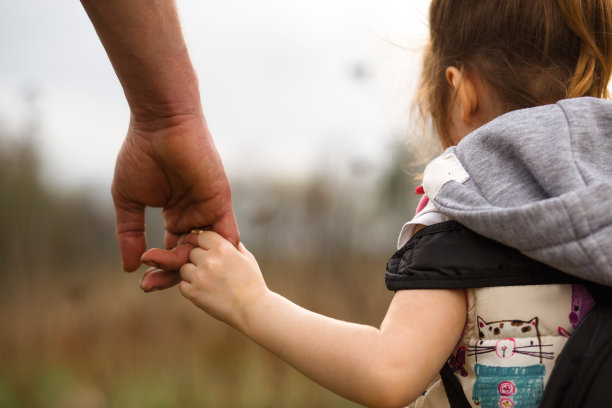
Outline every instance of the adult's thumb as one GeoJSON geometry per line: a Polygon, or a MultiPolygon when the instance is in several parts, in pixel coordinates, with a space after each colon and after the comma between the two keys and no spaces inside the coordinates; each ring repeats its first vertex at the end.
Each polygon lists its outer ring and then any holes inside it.
{"type": "Polygon", "coordinates": [[[213,230],[237,247],[240,242],[240,235],[236,219],[233,211],[229,211],[214,224],[213,225],[213,230]]]}

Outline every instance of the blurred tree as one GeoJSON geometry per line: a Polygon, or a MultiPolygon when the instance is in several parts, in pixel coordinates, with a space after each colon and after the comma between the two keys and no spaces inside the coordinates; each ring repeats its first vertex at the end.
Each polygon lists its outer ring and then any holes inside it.
{"type": "Polygon", "coordinates": [[[414,193],[415,189],[420,183],[420,175],[423,169],[416,157],[411,144],[402,141],[398,138],[390,147],[389,159],[382,173],[378,182],[378,200],[377,204],[384,215],[384,223],[394,226],[394,235],[398,234],[402,225],[407,221],[412,218],[420,197],[414,193]]]}
{"type": "MultiPolygon", "coordinates": [[[[340,282],[345,279],[345,260],[377,257],[384,260],[394,249],[393,244],[402,223],[412,216],[418,197],[413,194],[416,184],[413,167],[414,157],[408,145],[398,142],[391,147],[388,161],[382,171],[361,163],[359,168],[349,162],[345,171],[332,170],[324,163],[318,167],[320,171],[301,181],[261,178],[255,183],[249,180],[232,180],[235,209],[245,244],[257,255],[266,258],[293,258],[315,260],[334,272],[340,282]]],[[[53,276],[59,273],[66,275],[70,271],[85,270],[93,263],[118,262],[114,234],[114,223],[111,210],[103,211],[93,203],[94,195],[86,189],[68,192],[44,182],[41,176],[41,161],[37,146],[39,115],[34,106],[35,97],[30,97],[31,114],[19,135],[8,135],[6,129],[0,128],[0,264],[5,274],[16,280],[42,274],[53,276]]],[[[150,246],[162,246],[163,226],[158,209],[147,209],[147,228],[150,246]]]]}
{"type": "Polygon", "coordinates": [[[30,115],[19,134],[10,135],[6,129],[0,128],[0,232],[0,266],[6,279],[12,280],[28,278],[49,272],[64,273],[75,270],[76,265],[84,267],[93,262],[116,258],[114,239],[114,223],[110,214],[93,205],[91,192],[83,191],[67,192],[43,182],[41,176],[41,162],[37,145],[40,118],[34,106],[35,97],[31,96],[27,100],[31,106],[30,115]]]}

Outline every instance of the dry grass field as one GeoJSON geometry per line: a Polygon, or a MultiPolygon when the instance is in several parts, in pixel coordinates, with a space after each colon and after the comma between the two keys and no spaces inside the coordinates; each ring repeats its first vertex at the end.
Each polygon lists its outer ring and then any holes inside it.
{"type": "MultiPolygon", "coordinates": [[[[182,297],[176,288],[149,294],[141,293],[137,286],[138,275],[126,275],[112,264],[77,273],[49,275],[31,281],[19,280],[0,299],[0,362],[0,407],[99,408],[250,407],[350,407],[355,405],[317,386],[274,356],[249,341],[239,333],[206,315],[182,297]]],[[[339,280],[334,265],[323,265],[303,260],[283,262],[260,261],[270,286],[303,306],[339,318],[377,324],[382,318],[391,295],[385,290],[383,281],[384,259],[359,259],[355,257],[344,262],[347,270],[339,280]]]]}

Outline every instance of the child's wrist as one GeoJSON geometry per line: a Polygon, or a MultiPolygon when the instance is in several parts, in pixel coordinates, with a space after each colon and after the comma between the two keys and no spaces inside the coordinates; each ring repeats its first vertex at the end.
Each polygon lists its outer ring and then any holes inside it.
{"type": "Polygon", "coordinates": [[[274,308],[273,307],[274,299],[277,295],[265,286],[255,294],[241,306],[239,311],[236,317],[234,327],[240,331],[251,339],[259,327],[261,327],[261,321],[267,317],[274,308]]]}

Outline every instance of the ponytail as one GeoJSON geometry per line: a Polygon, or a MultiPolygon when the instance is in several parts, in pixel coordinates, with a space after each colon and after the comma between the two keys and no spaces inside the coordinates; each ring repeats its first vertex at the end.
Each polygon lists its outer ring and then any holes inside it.
{"type": "Polygon", "coordinates": [[[609,0],[556,0],[565,22],[569,28],[580,40],[580,49],[575,69],[567,90],[567,98],[585,96],[609,98],[609,93],[607,88],[612,72],[612,7],[609,0]]]}

